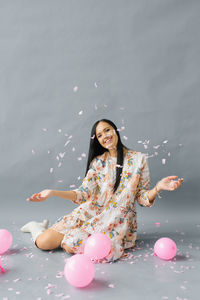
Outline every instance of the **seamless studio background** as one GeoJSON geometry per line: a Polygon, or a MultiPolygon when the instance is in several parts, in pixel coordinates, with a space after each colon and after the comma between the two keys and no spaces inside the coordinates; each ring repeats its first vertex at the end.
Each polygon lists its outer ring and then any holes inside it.
{"type": "Polygon", "coordinates": [[[32,220],[40,221],[47,217],[52,224],[59,217],[70,212],[76,206],[70,201],[59,198],[51,198],[41,203],[30,203],[25,200],[31,195],[44,189],[70,190],[80,186],[85,174],[92,125],[101,118],[111,119],[118,127],[123,143],[130,148],[147,154],[151,179],[151,189],[161,178],[171,175],[185,178],[182,186],[174,192],[163,192],[152,208],[143,208],[138,206],[138,223],[167,221],[172,223],[172,232],[175,224],[194,222],[194,232],[200,231],[198,227],[200,203],[199,198],[199,108],[200,81],[199,62],[200,44],[199,21],[200,1],[175,0],[131,1],[66,1],[62,0],[20,1],[0,1],[0,137],[0,192],[0,227],[4,228],[13,222],[18,230],[22,224],[32,220]]]}

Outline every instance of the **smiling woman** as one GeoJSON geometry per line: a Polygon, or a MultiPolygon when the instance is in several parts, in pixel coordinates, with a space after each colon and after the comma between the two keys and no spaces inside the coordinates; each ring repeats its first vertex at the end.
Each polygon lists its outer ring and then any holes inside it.
{"type": "Polygon", "coordinates": [[[94,233],[101,232],[105,234],[110,238],[111,244],[111,250],[108,255],[102,262],[114,261],[125,255],[124,250],[134,246],[137,235],[136,202],[142,206],[148,207],[152,206],[159,191],[164,190],[172,191],[181,186],[183,179],[175,180],[178,176],[169,176],[160,180],[152,190],[149,190],[150,182],[149,170],[147,156],[144,154],[128,148],[122,144],[120,136],[116,126],[111,120],[103,119],[96,122],[92,127],[86,172],[82,183],[80,187],[74,190],[68,191],[45,190],[32,196],[28,200],[33,202],[45,200],[52,196],[68,199],[79,205],[70,214],[60,217],[49,229],[47,219],[41,223],[33,222],[29,222],[20,230],[31,233],[37,247],[43,250],[51,250],[61,246],[67,253],[83,253],[85,243],[88,237],[94,233]]]}

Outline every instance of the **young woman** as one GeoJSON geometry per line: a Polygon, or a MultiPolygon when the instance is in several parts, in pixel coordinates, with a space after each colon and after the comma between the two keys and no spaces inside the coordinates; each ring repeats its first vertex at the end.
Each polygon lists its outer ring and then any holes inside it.
{"type": "Polygon", "coordinates": [[[67,252],[72,254],[77,253],[83,253],[84,245],[88,237],[94,233],[99,232],[106,234],[110,238],[111,244],[111,250],[107,257],[100,262],[114,261],[125,255],[124,250],[134,246],[137,235],[136,202],[142,206],[152,206],[158,193],[162,190],[166,190],[173,191],[180,187],[183,181],[183,178],[176,180],[178,176],[169,176],[160,180],[153,189],[149,190],[150,180],[148,162],[145,154],[129,149],[122,144],[119,133],[115,124],[111,120],[103,119],[96,122],[92,127],[89,151],[86,172],[81,186],[74,190],[68,191],[44,190],[39,193],[34,194],[26,200],[34,202],[43,201],[52,196],[64,198],[72,201],[78,205],[70,214],[63,216],[57,220],[55,224],[48,228],[48,220],[44,220],[43,223],[30,222],[20,229],[25,232],[31,232],[34,241],[37,247],[43,250],[50,250],[61,247],[67,252]]]}

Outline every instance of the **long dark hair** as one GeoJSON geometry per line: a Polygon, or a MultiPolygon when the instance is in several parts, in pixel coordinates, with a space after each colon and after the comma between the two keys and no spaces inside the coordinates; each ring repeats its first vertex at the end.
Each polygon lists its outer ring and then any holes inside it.
{"type": "MultiPolygon", "coordinates": [[[[117,165],[123,166],[124,158],[124,156],[123,147],[128,150],[130,149],[125,146],[124,146],[121,140],[119,133],[115,124],[111,121],[107,119],[101,119],[96,122],[93,126],[91,132],[90,142],[89,149],[88,158],[85,176],[86,176],[90,166],[91,161],[96,157],[96,156],[101,155],[105,152],[108,152],[108,150],[100,145],[96,136],[96,129],[97,125],[101,122],[105,122],[109,124],[114,128],[116,133],[118,137],[117,150],[117,165]]],[[[122,168],[116,166],[116,181],[113,190],[113,194],[116,191],[120,183],[122,168]]]]}

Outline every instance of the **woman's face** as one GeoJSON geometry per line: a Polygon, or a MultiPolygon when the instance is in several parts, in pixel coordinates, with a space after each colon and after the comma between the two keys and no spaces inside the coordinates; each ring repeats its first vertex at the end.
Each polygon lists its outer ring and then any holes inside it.
{"type": "Polygon", "coordinates": [[[109,123],[103,122],[99,122],[96,128],[96,135],[97,139],[101,145],[103,147],[107,149],[116,150],[117,148],[118,138],[117,134],[115,130],[109,123]]]}

